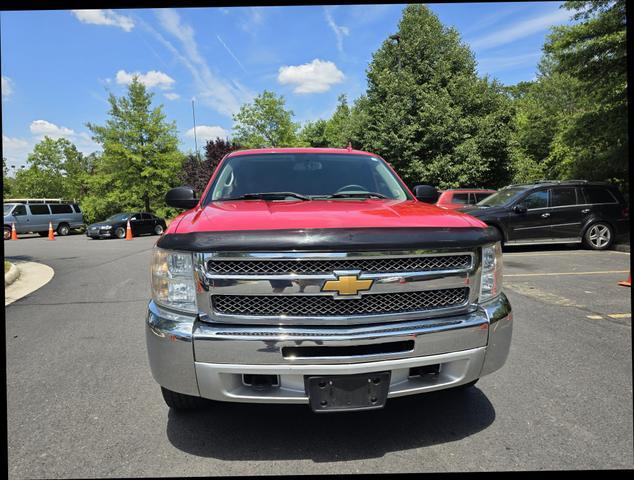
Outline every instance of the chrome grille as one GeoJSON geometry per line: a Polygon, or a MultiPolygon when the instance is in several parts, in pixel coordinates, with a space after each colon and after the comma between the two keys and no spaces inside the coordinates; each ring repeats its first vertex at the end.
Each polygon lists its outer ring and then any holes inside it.
{"type": "Polygon", "coordinates": [[[373,294],[365,295],[359,299],[335,300],[332,296],[290,295],[211,295],[214,310],[219,313],[229,315],[262,316],[321,316],[319,317],[384,314],[425,311],[434,309],[459,306],[464,304],[468,301],[469,287],[384,294],[373,294]]]}
{"type": "Polygon", "coordinates": [[[331,273],[335,270],[359,270],[365,273],[416,272],[471,269],[472,264],[472,256],[468,254],[460,255],[447,255],[399,258],[336,259],[267,260],[220,260],[212,259],[207,262],[208,273],[222,275],[275,275],[298,274],[322,274],[331,273]]]}

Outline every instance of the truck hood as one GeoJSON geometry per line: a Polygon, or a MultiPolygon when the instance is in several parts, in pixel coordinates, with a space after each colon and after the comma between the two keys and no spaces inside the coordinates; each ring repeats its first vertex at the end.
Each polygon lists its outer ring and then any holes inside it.
{"type": "Polygon", "coordinates": [[[444,228],[486,228],[486,224],[468,215],[412,200],[404,201],[371,199],[357,200],[339,200],[281,201],[247,200],[215,202],[201,209],[196,209],[186,212],[175,219],[165,234],[179,233],[262,230],[310,229],[352,228],[402,228],[421,227],[444,228]]]}

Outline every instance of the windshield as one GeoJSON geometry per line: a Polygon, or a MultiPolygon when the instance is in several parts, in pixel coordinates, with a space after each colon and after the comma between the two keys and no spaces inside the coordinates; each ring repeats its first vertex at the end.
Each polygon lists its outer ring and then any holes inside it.
{"type": "Polygon", "coordinates": [[[7,205],[3,205],[3,215],[5,216],[9,214],[15,205],[16,204],[5,204],[7,205]]]}
{"type": "Polygon", "coordinates": [[[129,214],[125,213],[120,213],[122,214],[117,214],[110,217],[105,220],[109,222],[113,222],[126,221],[128,218],[129,214]]]}
{"type": "Polygon", "coordinates": [[[207,195],[204,204],[214,201],[237,199],[251,199],[260,194],[259,198],[264,199],[314,200],[332,198],[384,198],[402,200],[410,198],[402,184],[381,159],[365,155],[308,153],[284,154],[256,154],[231,157],[224,162],[207,195]],[[268,197],[261,194],[278,194],[268,197]]]}
{"type": "Polygon", "coordinates": [[[512,187],[503,189],[487,197],[476,204],[476,205],[481,206],[495,206],[502,205],[506,204],[510,202],[520,194],[526,191],[528,187],[512,187]]]}

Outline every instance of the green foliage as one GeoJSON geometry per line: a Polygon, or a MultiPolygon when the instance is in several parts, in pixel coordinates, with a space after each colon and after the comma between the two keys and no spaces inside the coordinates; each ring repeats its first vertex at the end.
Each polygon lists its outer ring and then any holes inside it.
{"type": "Polygon", "coordinates": [[[22,169],[17,172],[12,187],[11,196],[28,197],[52,197],[72,200],[81,198],[86,192],[90,168],[91,159],[79,152],[74,144],[65,138],[54,139],[46,137],[35,146],[32,153],[28,156],[26,169],[22,169]]]}
{"type": "Polygon", "coordinates": [[[445,28],[428,7],[421,5],[409,5],[404,10],[397,34],[400,41],[386,40],[374,55],[368,69],[368,88],[366,98],[353,108],[351,116],[356,117],[357,124],[350,129],[355,144],[378,153],[394,165],[408,183],[431,183],[443,188],[455,186],[499,186],[507,183],[512,111],[511,100],[500,84],[477,77],[473,54],[460,40],[457,32],[452,28],[445,28]]]}
{"type": "Polygon", "coordinates": [[[314,122],[309,122],[304,125],[299,134],[299,142],[302,146],[317,147],[329,147],[331,146],[327,138],[325,133],[328,122],[322,119],[320,119],[314,122]]]}
{"type": "Polygon", "coordinates": [[[247,148],[278,147],[296,146],[299,140],[297,136],[298,124],[292,121],[293,112],[285,109],[285,101],[283,96],[278,96],[274,93],[265,90],[261,95],[255,98],[253,103],[242,105],[239,112],[233,116],[235,122],[234,129],[235,133],[233,137],[235,142],[247,148]]]}
{"type": "Polygon", "coordinates": [[[82,203],[94,218],[100,218],[120,211],[133,210],[158,211],[165,208],[164,195],[167,189],[177,184],[178,178],[177,174],[185,157],[178,151],[178,140],[175,123],[167,123],[161,107],[151,108],[152,95],[136,77],[128,88],[127,96],[118,98],[111,94],[109,98],[110,107],[109,118],[103,127],[88,122],[87,127],[92,131],[94,140],[102,145],[103,153],[94,164],[94,173],[88,181],[90,194],[82,203]]]}
{"type": "Polygon", "coordinates": [[[595,180],[606,180],[610,178],[627,178],[628,168],[627,90],[625,0],[567,1],[563,7],[576,11],[574,18],[581,22],[568,26],[555,27],[543,49],[552,58],[553,72],[575,79],[572,86],[574,107],[559,124],[550,155],[550,163],[556,166],[563,177],[585,178],[595,180]]]}
{"type": "Polygon", "coordinates": [[[13,196],[14,184],[15,180],[9,176],[9,170],[7,164],[7,159],[3,156],[3,198],[8,198],[13,196]]]}

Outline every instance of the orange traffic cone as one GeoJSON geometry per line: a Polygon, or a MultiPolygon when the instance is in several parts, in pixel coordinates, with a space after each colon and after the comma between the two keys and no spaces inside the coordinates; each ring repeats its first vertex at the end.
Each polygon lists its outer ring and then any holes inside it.
{"type": "Polygon", "coordinates": [[[626,281],[624,281],[618,282],[618,285],[624,286],[631,287],[631,270],[630,273],[628,276],[628,280],[626,281]]]}
{"type": "Polygon", "coordinates": [[[17,232],[15,227],[15,223],[13,221],[12,225],[11,240],[18,240],[17,232]]]}
{"type": "Polygon", "coordinates": [[[125,240],[132,240],[132,233],[129,219],[128,218],[127,224],[125,240]]]}
{"type": "Polygon", "coordinates": [[[48,240],[55,240],[54,233],[53,229],[52,224],[50,221],[49,223],[48,240]]]}

